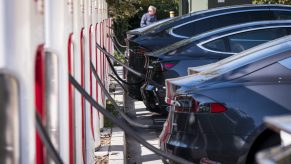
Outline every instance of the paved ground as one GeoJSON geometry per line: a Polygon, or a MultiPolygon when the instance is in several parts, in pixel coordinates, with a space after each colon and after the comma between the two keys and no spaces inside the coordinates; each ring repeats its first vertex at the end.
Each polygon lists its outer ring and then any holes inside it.
{"type": "MultiPolygon", "coordinates": [[[[126,110],[131,118],[140,123],[145,124],[156,124],[162,125],[164,120],[165,116],[161,116],[157,114],[147,111],[142,101],[136,101],[128,97],[123,91],[121,87],[117,85],[115,92],[111,95],[116,99],[119,105],[124,105],[126,110]]],[[[135,164],[145,163],[156,164],[163,163],[159,156],[156,155],[142,145],[137,142],[129,136],[125,134],[125,145],[126,152],[123,153],[120,151],[124,149],[119,149],[121,156],[119,154],[119,160],[115,161],[116,163],[121,162],[120,159],[122,155],[126,155],[124,162],[128,162],[126,163],[131,164],[137,163],[135,164]]],[[[148,129],[134,128],[134,130],[148,142],[158,148],[159,148],[159,144],[158,137],[162,129],[148,129]]],[[[118,74],[122,76],[122,67],[116,67],[118,74]]],[[[120,146],[121,139],[114,143],[120,146]]],[[[117,129],[117,134],[123,131],[117,129]]],[[[110,150],[114,151],[114,144],[110,150]]],[[[109,163],[115,163],[110,160],[109,163]]],[[[116,136],[112,134],[113,137],[116,136]]]]}
{"type": "MultiPolygon", "coordinates": [[[[155,154],[151,151],[146,148],[142,145],[137,142],[129,136],[126,135],[127,149],[127,162],[131,164],[134,163],[145,163],[156,164],[163,163],[160,157],[155,154]]],[[[156,121],[162,117],[157,114],[152,113],[148,111],[147,111],[143,103],[139,101],[134,101],[135,110],[131,110],[130,113],[137,122],[144,124],[156,124],[156,121]]],[[[159,142],[158,137],[162,129],[148,129],[134,128],[137,133],[138,134],[144,138],[147,142],[156,147],[159,148],[159,142]]]]}
{"type": "MultiPolygon", "coordinates": [[[[111,141],[108,154],[109,154],[108,161],[109,164],[122,164],[126,163],[126,147],[125,136],[124,131],[119,128],[118,126],[114,125],[114,126],[112,129],[111,137],[111,141]]],[[[117,83],[117,82],[111,79],[111,84],[113,84],[117,87],[112,87],[116,89],[115,90],[111,92],[111,95],[116,102],[119,106],[123,106],[124,105],[123,100],[123,90],[117,83]]],[[[121,75],[122,75],[123,71],[122,72],[122,67],[117,67],[117,73],[121,75]]]]}

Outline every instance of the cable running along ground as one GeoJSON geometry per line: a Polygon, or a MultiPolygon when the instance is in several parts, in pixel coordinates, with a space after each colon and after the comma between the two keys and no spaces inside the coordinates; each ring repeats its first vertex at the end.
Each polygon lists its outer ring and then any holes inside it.
{"type": "Polygon", "coordinates": [[[144,140],[141,136],[137,135],[135,131],[128,126],[128,125],[121,121],[115,118],[110,112],[106,111],[106,109],[101,106],[88,94],[76,80],[73,76],[69,75],[69,79],[72,84],[81,94],[85,99],[106,117],[111,120],[114,124],[118,126],[122,129],[130,136],[143,145],[150,150],[163,157],[167,159],[169,159],[178,163],[185,164],[192,164],[192,162],[190,162],[180,157],[164,152],[158,149],[144,140]]]}
{"type": "Polygon", "coordinates": [[[132,126],[142,128],[153,129],[160,128],[163,126],[151,125],[147,125],[138,123],[134,121],[123,112],[123,107],[118,106],[114,99],[113,99],[109,93],[106,89],[97,73],[95,70],[94,66],[92,62],[90,62],[90,65],[92,70],[95,77],[98,82],[98,83],[102,90],[110,101],[112,101],[113,104],[115,108],[126,121],[132,126]]]}

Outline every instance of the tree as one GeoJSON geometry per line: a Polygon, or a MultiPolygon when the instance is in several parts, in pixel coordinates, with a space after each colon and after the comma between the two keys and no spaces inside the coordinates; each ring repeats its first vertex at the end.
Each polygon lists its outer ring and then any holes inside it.
{"type": "Polygon", "coordinates": [[[107,0],[107,1],[109,8],[109,16],[113,18],[114,24],[114,31],[119,41],[123,42],[127,31],[133,29],[138,28],[140,24],[140,20],[142,16],[147,10],[149,5],[154,5],[157,9],[157,16],[158,20],[160,20],[169,17],[169,11],[175,11],[177,14],[178,8],[178,0],[107,0]]]}

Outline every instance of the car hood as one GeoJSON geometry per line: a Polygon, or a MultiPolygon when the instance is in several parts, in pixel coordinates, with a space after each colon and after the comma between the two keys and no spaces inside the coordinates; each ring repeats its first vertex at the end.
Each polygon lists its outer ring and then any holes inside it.
{"type": "Polygon", "coordinates": [[[244,76],[261,68],[265,66],[264,64],[256,64],[255,62],[259,61],[263,59],[280,53],[286,51],[286,49],[291,49],[291,35],[274,41],[263,44],[227,58],[215,63],[200,67],[196,67],[198,71],[202,71],[195,74],[177,78],[170,79],[166,79],[167,97],[171,98],[177,94],[183,94],[191,92],[200,88],[223,82],[226,82],[244,76]]]}

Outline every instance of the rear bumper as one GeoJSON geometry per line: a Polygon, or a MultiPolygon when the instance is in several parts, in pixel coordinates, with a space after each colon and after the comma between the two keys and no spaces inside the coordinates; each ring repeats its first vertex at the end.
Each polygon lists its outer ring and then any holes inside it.
{"type": "Polygon", "coordinates": [[[169,134],[168,140],[164,141],[160,140],[160,146],[162,150],[167,152],[178,156],[193,162],[199,162],[202,158],[206,158],[216,162],[225,163],[243,163],[245,160],[246,155],[243,155],[243,152],[246,152],[245,145],[241,145],[241,147],[236,147],[234,139],[235,136],[229,135],[218,136],[214,134],[210,135],[205,134],[198,136],[187,134],[183,134],[181,133],[177,135],[169,134]]]}

